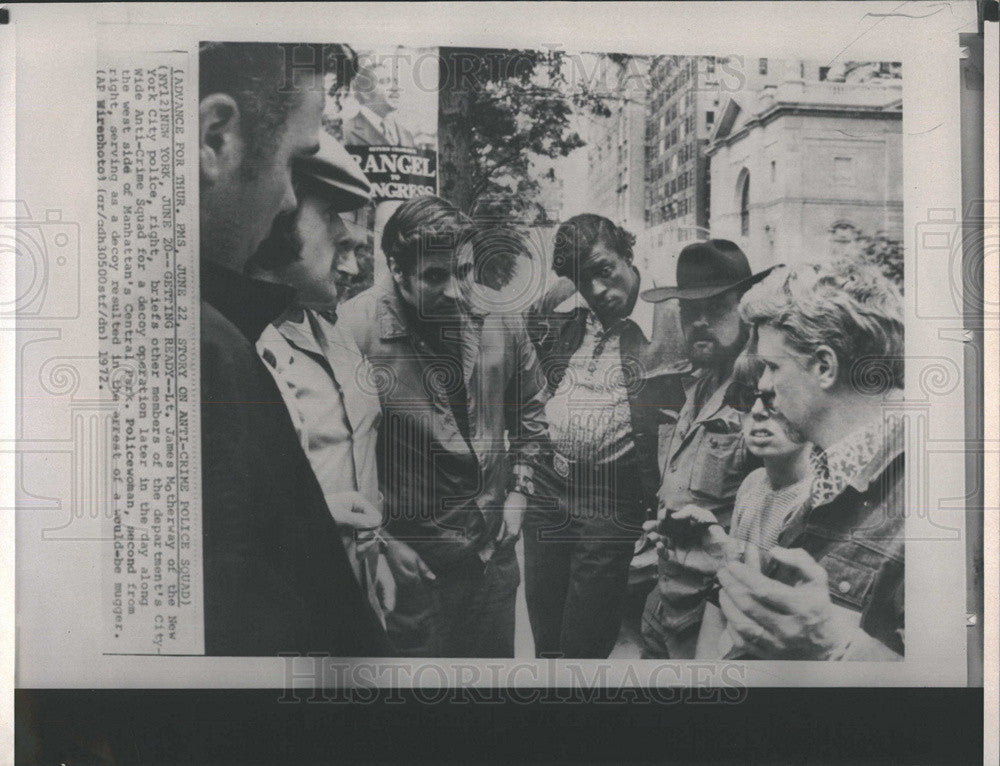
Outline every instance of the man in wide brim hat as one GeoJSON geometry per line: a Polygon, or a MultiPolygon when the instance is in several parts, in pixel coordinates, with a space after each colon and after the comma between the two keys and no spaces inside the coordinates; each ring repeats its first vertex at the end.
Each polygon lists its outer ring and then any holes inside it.
{"type": "Polygon", "coordinates": [[[712,239],[693,243],[685,247],[678,256],[676,286],[656,287],[641,293],[642,300],[654,303],[671,299],[696,300],[712,297],[731,290],[741,293],[767,276],[776,267],[771,267],[756,274],[752,273],[747,257],[735,243],[722,239],[712,239]]]}
{"type": "Polygon", "coordinates": [[[676,419],[659,426],[658,458],[661,471],[657,519],[643,526],[652,541],[661,541],[657,583],[647,600],[643,618],[643,656],[647,658],[692,658],[706,599],[712,587],[712,577],[684,565],[690,559],[664,531],[682,525],[681,519],[712,520],[727,528],[740,482],[756,465],[743,443],[743,419],[751,404],[755,382],[734,378],[734,363],[745,346],[750,332],[739,316],[739,299],[751,286],[765,277],[772,269],[754,274],[744,253],[734,242],[716,239],[688,244],[678,257],[676,286],[651,288],[640,295],[645,301],[656,302],[678,299],[680,324],[687,358],[675,371],[683,375],[684,403],[676,419]]]}

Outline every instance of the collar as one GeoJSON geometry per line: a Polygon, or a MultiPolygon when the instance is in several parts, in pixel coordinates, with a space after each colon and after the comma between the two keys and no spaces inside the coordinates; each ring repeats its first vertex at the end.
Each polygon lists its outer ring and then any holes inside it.
{"type": "Polygon", "coordinates": [[[689,398],[694,397],[696,404],[700,387],[718,383],[713,392],[700,406],[700,412],[697,418],[698,422],[712,418],[721,409],[727,405],[734,409],[739,409],[736,405],[741,404],[737,400],[739,384],[735,380],[732,373],[726,378],[720,381],[715,371],[704,368],[682,378],[686,394],[689,398]]]}
{"type": "Polygon", "coordinates": [[[305,350],[321,354],[322,350],[310,327],[307,319],[303,310],[288,309],[273,322],[279,333],[289,342],[305,350]]]}
{"type": "Polygon", "coordinates": [[[829,503],[851,486],[860,493],[866,492],[871,485],[905,449],[903,419],[891,417],[849,434],[824,451],[813,453],[811,457],[815,476],[812,493],[812,503],[814,507],[829,503]]]}
{"type": "Polygon", "coordinates": [[[200,297],[217,310],[237,327],[251,342],[255,342],[267,325],[280,315],[294,300],[296,290],[287,286],[254,279],[202,258],[200,266],[200,297]]]}
{"type": "Polygon", "coordinates": [[[588,309],[584,309],[585,323],[586,332],[593,334],[599,342],[624,333],[627,328],[634,324],[630,318],[626,317],[617,321],[609,327],[605,327],[595,313],[588,309]]]}
{"type": "MultiPolygon", "coordinates": [[[[378,291],[376,303],[375,319],[382,340],[392,340],[409,337],[412,333],[406,314],[406,309],[390,274],[380,280],[375,286],[378,291]]],[[[475,320],[481,320],[487,313],[481,309],[472,305],[467,312],[462,314],[462,319],[471,318],[475,320]]]]}
{"type": "Polygon", "coordinates": [[[637,315],[639,300],[631,316],[623,318],[610,327],[606,329],[580,293],[576,290],[551,311],[556,314],[572,314],[579,311],[586,330],[595,334],[600,338],[605,335],[609,336],[613,334],[622,332],[630,325],[634,325],[643,333],[643,339],[647,341],[651,336],[650,328],[637,321],[637,315]]]}
{"type": "MultiPolygon", "coordinates": [[[[638,298],[628,319],[632,320],[642,331],[647,340],[652,339],[654,324],[654,305],[638,298]]],[[[587,302],[578,290],[574,290],[571,294],[552,309],[552,313],[561,314],[570,314],[581,309],[591,314],[593,313],[587,302]]],[[[640,281],[637,290],[641,292],[642,283],[640,274],[640,281]]]]}

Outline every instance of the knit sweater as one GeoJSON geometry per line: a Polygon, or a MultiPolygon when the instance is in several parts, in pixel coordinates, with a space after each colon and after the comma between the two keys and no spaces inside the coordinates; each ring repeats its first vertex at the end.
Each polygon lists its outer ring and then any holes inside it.
{"type": "Polygon", "coordinates": [[[737,491],[730,528],[732,537],[749,543],[765,553],[776,545],[779,533],[790,516],[808,501],[813,478],[811,473],[797,482],[776,490],[772,489],[766,470],[763,466],[748,474],[737,491]]]}
{"type": "MultiPolygon", "coordinates": [[[[747,543],[747,557],[759,561],[760,556],[767,553],[776,545],[779,534],[790,517],[809,501],[813,477],[811,473],[799,481],[777,490],[772,489],[765,467],[749,473],[737,491],[730,530],[730,537],[747,543]]],[[[701,659],[725,659],[741,656],[741,650],[733,644],[725,630],[726,621],[720,609],[712,604],[707,604],[698,635],[695,657],[701,659]]]]}

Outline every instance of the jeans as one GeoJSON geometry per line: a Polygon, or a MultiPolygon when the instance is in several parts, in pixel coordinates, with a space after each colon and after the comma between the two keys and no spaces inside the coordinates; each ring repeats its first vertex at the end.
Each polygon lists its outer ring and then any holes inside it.
{"type": "Polygon", "coordinates": [[[536,505],[529,513],[524,530],[525,594],[537,656],[560,656],[574,658],[607,658],[618,638],[627,591],[628,571],[644,514],[638,471],[630,455],[612,464],[589,469],[574,465],[566,478],[547,474],[540,482],[536,472],[536,505]]]}
{"type": "Polygon", "coordinates": [[[397,609],[387,616],[387,631],[399,656],[460,658],[512,658],[514,654],[515,600],[520,574],[513,542],[494,552],[491,559],[484,564],[477,555],[466,557],[443,570],[435,572],[436,579],[431,583],[408,584],[397,595],[397,609]]]}
{"type": "Polygon", "coordinates": [[[689,659],[695,657],[701,619],[678,630],[676,625],[665,613],[665,606],[662,595],[655,586],[647,598],[642,616],[641,625],[642,648],[641,659],[689,659]]]}

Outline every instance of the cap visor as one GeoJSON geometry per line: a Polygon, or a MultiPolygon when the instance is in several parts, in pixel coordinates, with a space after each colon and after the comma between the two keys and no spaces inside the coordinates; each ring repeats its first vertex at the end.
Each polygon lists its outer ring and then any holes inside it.
{"type": "Polygon", "coordinates": [[[364,206],[370,201],[369,189],[358,185],[351,179],[342,179],[326,177],[305,173],[297,173],[296,178],[308,193],[318,195],[331,204],[335,212],[347,212],[364,206]]]}

